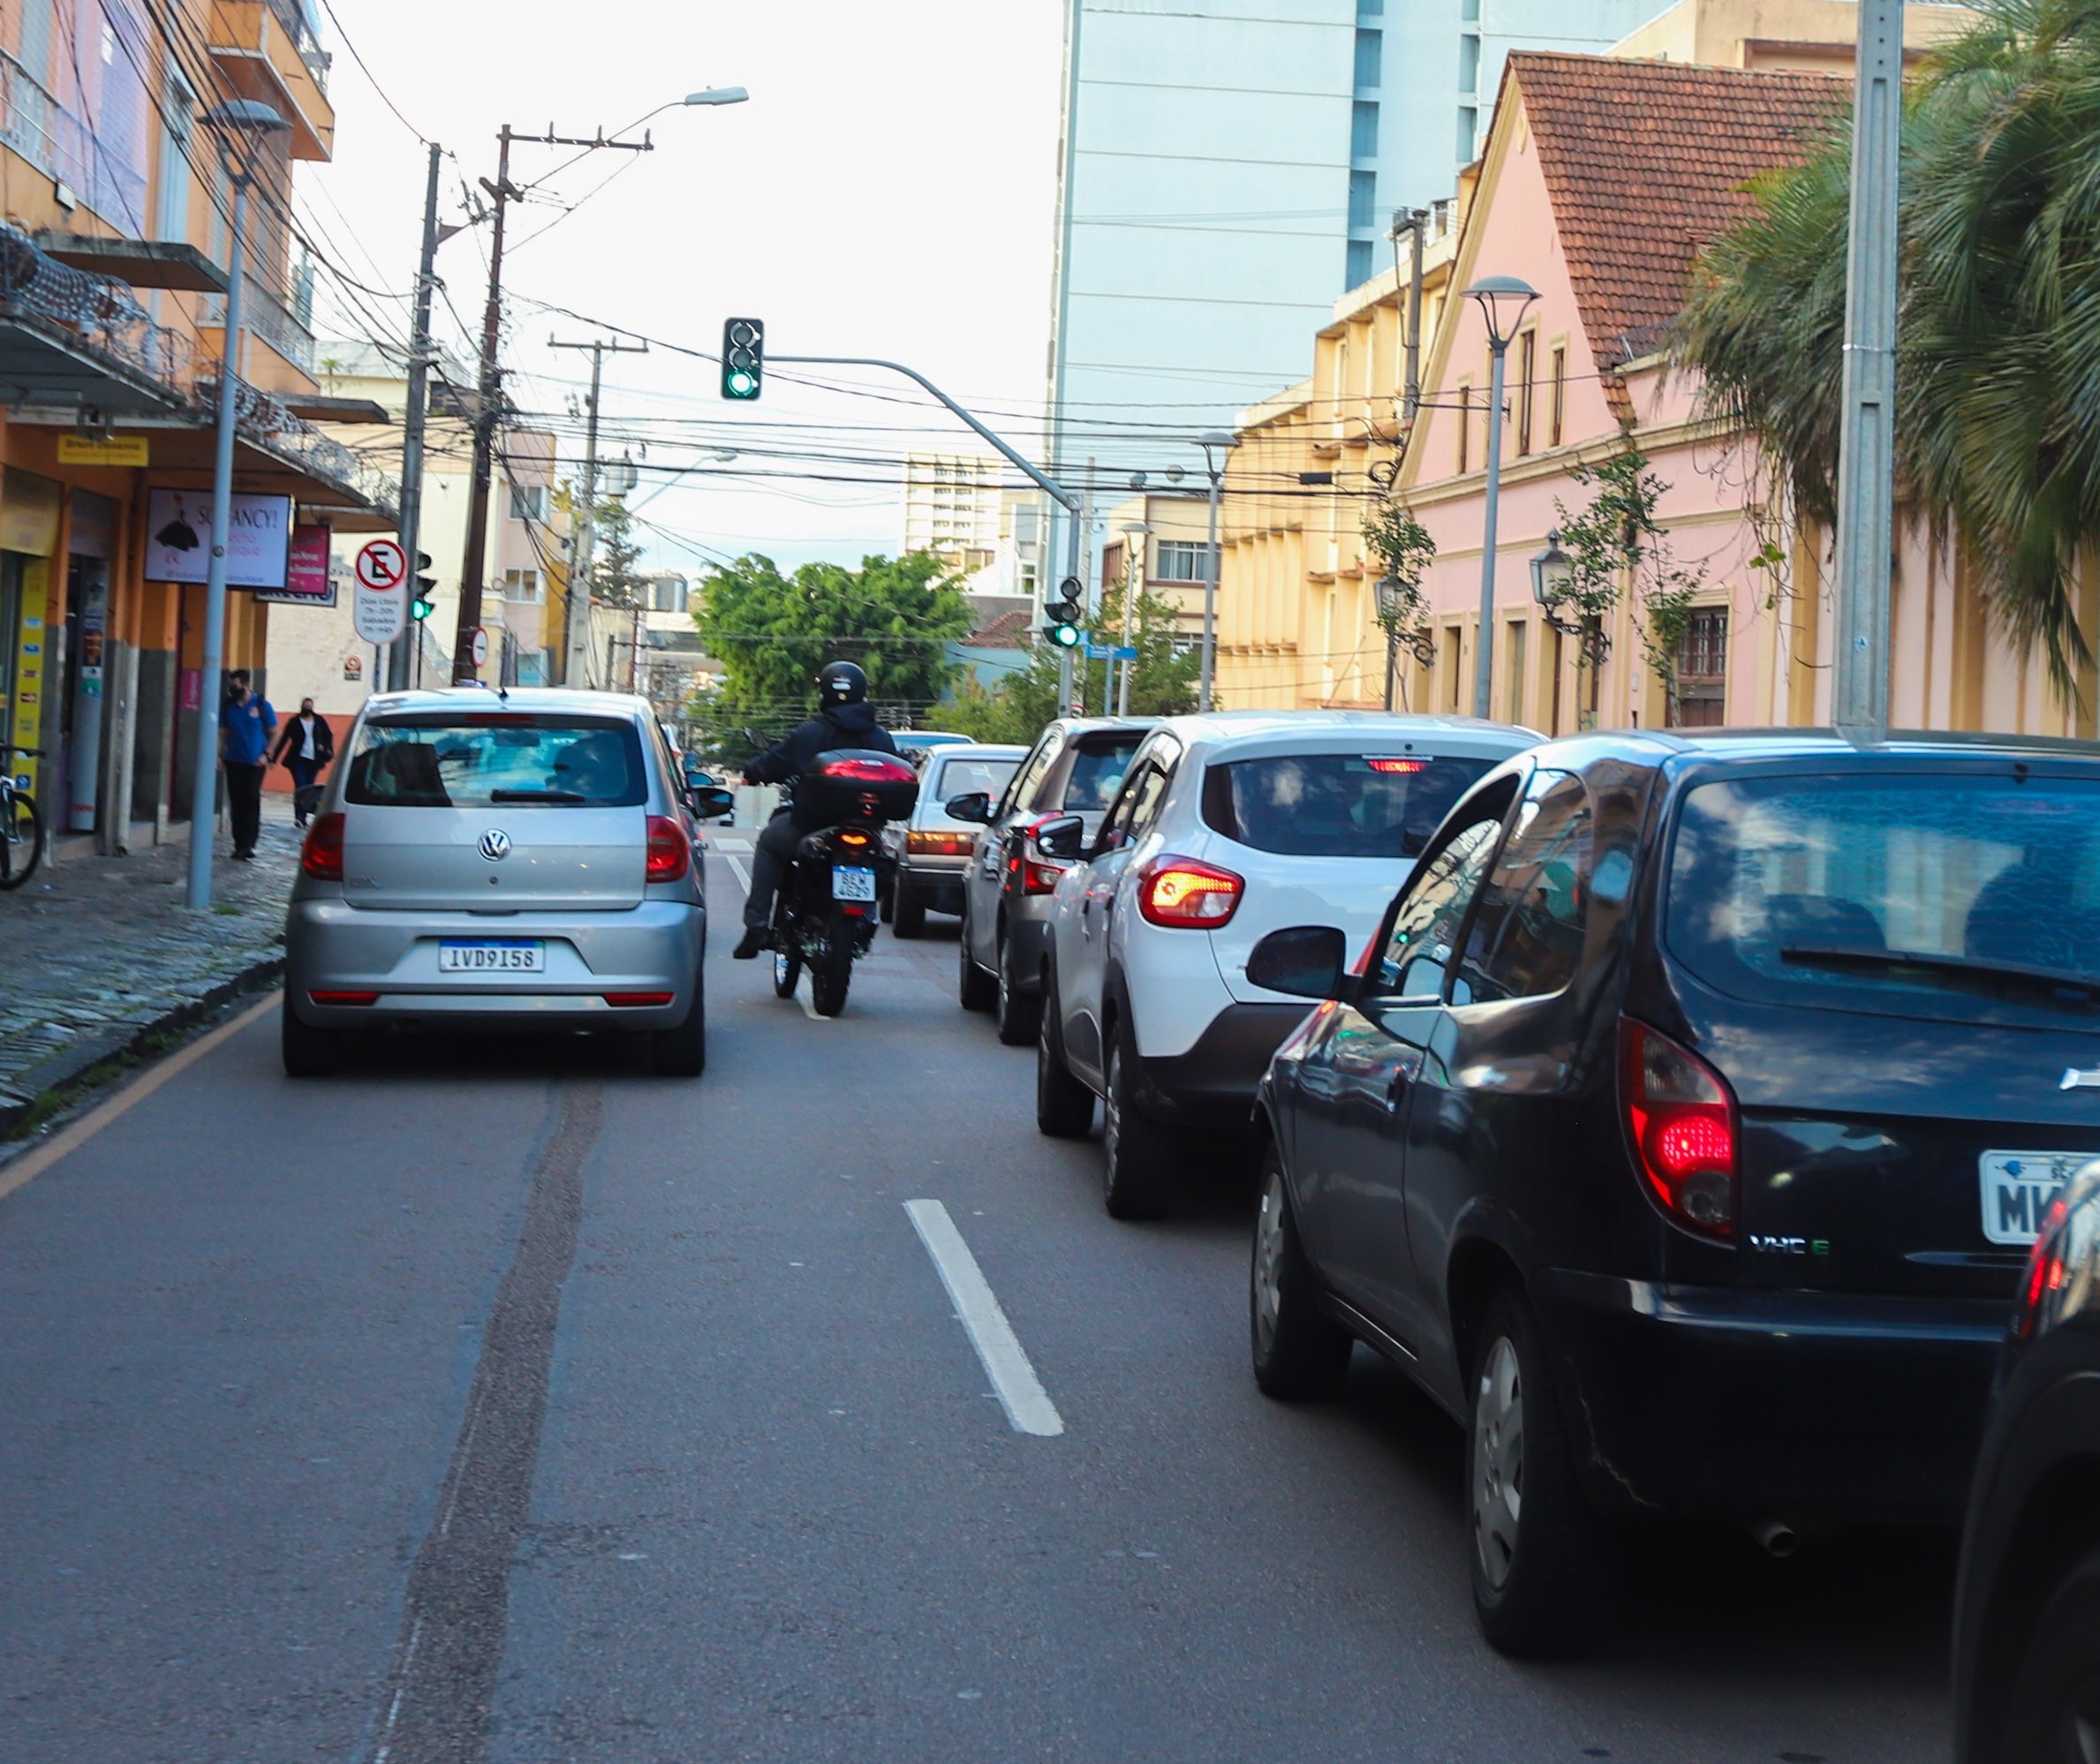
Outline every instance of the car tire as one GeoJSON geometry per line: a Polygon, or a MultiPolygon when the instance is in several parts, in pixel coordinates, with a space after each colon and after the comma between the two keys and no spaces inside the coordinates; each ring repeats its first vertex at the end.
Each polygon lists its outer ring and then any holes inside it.
{"type": "Polygon", "coordinates": [[[965,912],[959,939],[958,971],[958,1002],[965,1011],[982,1012],[990,1009],[995,1001],[997,991],[996,982],[976,961],[971,953],[971,926],[965,912]]]}
{"type": "Polygon", "coordinates": [[[881,891],[879,907],[879,921],[886,925],[894,922],[896,893],[896,880],[893,871],[889,886],[881,891]]]}
{"type": "Polygon", "coordinates": [[[1036,1119],[1039,1132],[1047,1137],[1065,1139],[1084,1138],[1092,1128],[1095,1099],[1092,1090],[1070,1073],[1063,1056],[1054,973],[1046,984],[1047,1006],[1038,1041],[1036,1119]]]}
{"type": "Polygon", "coordinates": [[[1103,1203],[1110,1217],[1132,1223],[1160,1218],[1169,1210],[1178,1146],[1174,1135],[1141,1115],[1134,1100],[1134,1061],[1127,1024],[1120,1024],[1110,1048],[1104,1105],[1103,1157],[1103,1203]]]}
{"type": "Polygon", "coordinates": [[[1581,1489],[1572,1446],[1536,1316],[1514,1284],[1492,1299],[1478,1331],[1470,1381],[1465,1466],[1472,1592],[1480,1628],[1497,1651],[1516,1657],[1567,1657],[1589,1651],[1610,1611],[1617,1562],[1605,1529],[1581,1489]]]}
{"type": "Polygon", "coordinates": [[[923,897],[901,872],[895,880],[892,929],[895,936],[901,939],[917,939],[924,935],[926,908],[923,897]]]}
{"type": "Polygon", "coordinates": [[[693,1078],[703,1074],[706,1063],[706,1025],[704,982],[696,970],[694,991],[685,1021],[673,1029],[653,1031],[650,1037],[651,1066],[656,1076],[693,1078]]]}
{"type": "Polygon", "coordinates": [[[802,967],[799,953],[777,947],[774,953],[773,986],[777,998],[789,999],[794,997],[802,967]]]}
{"type": "Polygon", "coordinates": [[[281,1056],[286,1075],[295,1078],[315,1078],[333,1075],[339,1070],[345,1033],[339,1029],[319,1028],[306,1023],[298,1017],[288,996],[281,1006],[281,1056]]]}
{"type": "Polygon", "coordinates": [[[2051,1596],[2032,1631],[1999,1736],[1977,1746],[1972,1764],[2054,1764],[2091,1756],[2089,1750],[2081,1750],[2086,1732],[2100,1728],[2100,1550],[2080,1560],[2051,1596]]]}
{"type": "Polygon", "coordinates": [[[1270,1398],[1289,1401],[1334,1397],[1343,1388],[1354,1342],[1350,1335],[1319,1309],[1318,1280],[1299,1237],[1279,1150],[1272,1142],[1263,1160],[1260,1210],[1256,1220],[1250,1278],[1250,1315],[1253,1374],[1258,1388],[1270,1398]]]}
{"type": "Polygon", "coordinates": [[[995,1025],[999,1042],[1008,1046],[1025,1045],[1039,1039],[1043,1016],[1043,999],[1041,991],[1029,992],[1019,990],[1014,967],[1013,946],[1009,939],[1002,938],[998,941],[996,977],[992,980],[995,1025]]]}

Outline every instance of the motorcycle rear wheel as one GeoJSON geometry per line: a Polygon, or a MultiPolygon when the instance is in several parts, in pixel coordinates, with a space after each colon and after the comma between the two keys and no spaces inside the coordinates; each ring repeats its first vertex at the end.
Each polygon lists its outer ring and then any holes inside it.
{"type": "Polygon", "coordinates": [[[853,923],[842,911],[835,908],[827,919],[823,949],[813,956],[811,963],[812,1006],[818,1016],[835,1017],[843,1011],[848,993],[853,957],[855,930],[853,923]]]}
{"type": "Polygon", "coordinates": [[[783,999],[792,998],[796,991],[802,967],[802,959],[799,951],[782,946],[775,949],[774,955],[774,989],[777,997],[783,999]]]}

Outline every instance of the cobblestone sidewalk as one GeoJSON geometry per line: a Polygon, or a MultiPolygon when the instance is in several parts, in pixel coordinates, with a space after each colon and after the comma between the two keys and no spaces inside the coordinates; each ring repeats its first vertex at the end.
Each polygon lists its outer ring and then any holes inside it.
{"type": "Polygon", "coordinates": [[[281,960],[283,910],[299,848],[287,797],[265,797],[261,835],[253,862],[234,863],[223,836],[216,841],[212,910],[198,915],[184,906],[188,848],[182,845],[144,848],[121,858],[85,857],[42,868],[21,890],[0,895],[0,1133],[14,1123],[38,1093],[130,1048],[158,1029],[173,1028],[238,992],[268,982],[281,960]]]}

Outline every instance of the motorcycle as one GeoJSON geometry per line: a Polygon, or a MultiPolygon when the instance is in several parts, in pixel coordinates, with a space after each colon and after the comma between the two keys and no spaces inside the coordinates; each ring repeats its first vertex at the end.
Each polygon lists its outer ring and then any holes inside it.
{"type": "Polygon", "coordinates": [[[879,837],[884,821],[908,818],[918,798],[918,777],[907,761],[875,750],[842,750],[819,755],[795,785],[794,799],[804,818],[825,824],[799,839],[775,897],[771,924],[776,996],[792,998],[804,967],[810,972],[812,1006],[819,1016],[835,1017],[844,1009],[853,962],[870,950],[877,926],[878,904],[892,880],[893,862],[879,837]]]}

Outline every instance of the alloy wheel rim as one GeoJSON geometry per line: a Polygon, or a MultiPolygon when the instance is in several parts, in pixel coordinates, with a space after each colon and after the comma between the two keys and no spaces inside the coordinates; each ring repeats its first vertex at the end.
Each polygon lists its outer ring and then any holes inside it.
{"type": "Polygon", "coordinates": [[[1484,1361],[1476,1398],[1473,1433],[1471,1513],[1477,1556],[1487,1583],[1498,1592],[1507,1584],[1517,1555],[1522,1498],[1523,1441],[1522,1372],[1512,1341],[1498,1336],[1484,1361]]]}
{"type": "Polygon", "coordinates": [[[1273,1346],[1281,1300],[1280,1278],[1284,1244],[1282,1209],[1284,1204],[1280,1172],[1274,1172],[1264,1194],[1258,1222],[1254,1268],[1255,1323],[1258,1346],[1265,1355],[1273,1346]]]}

